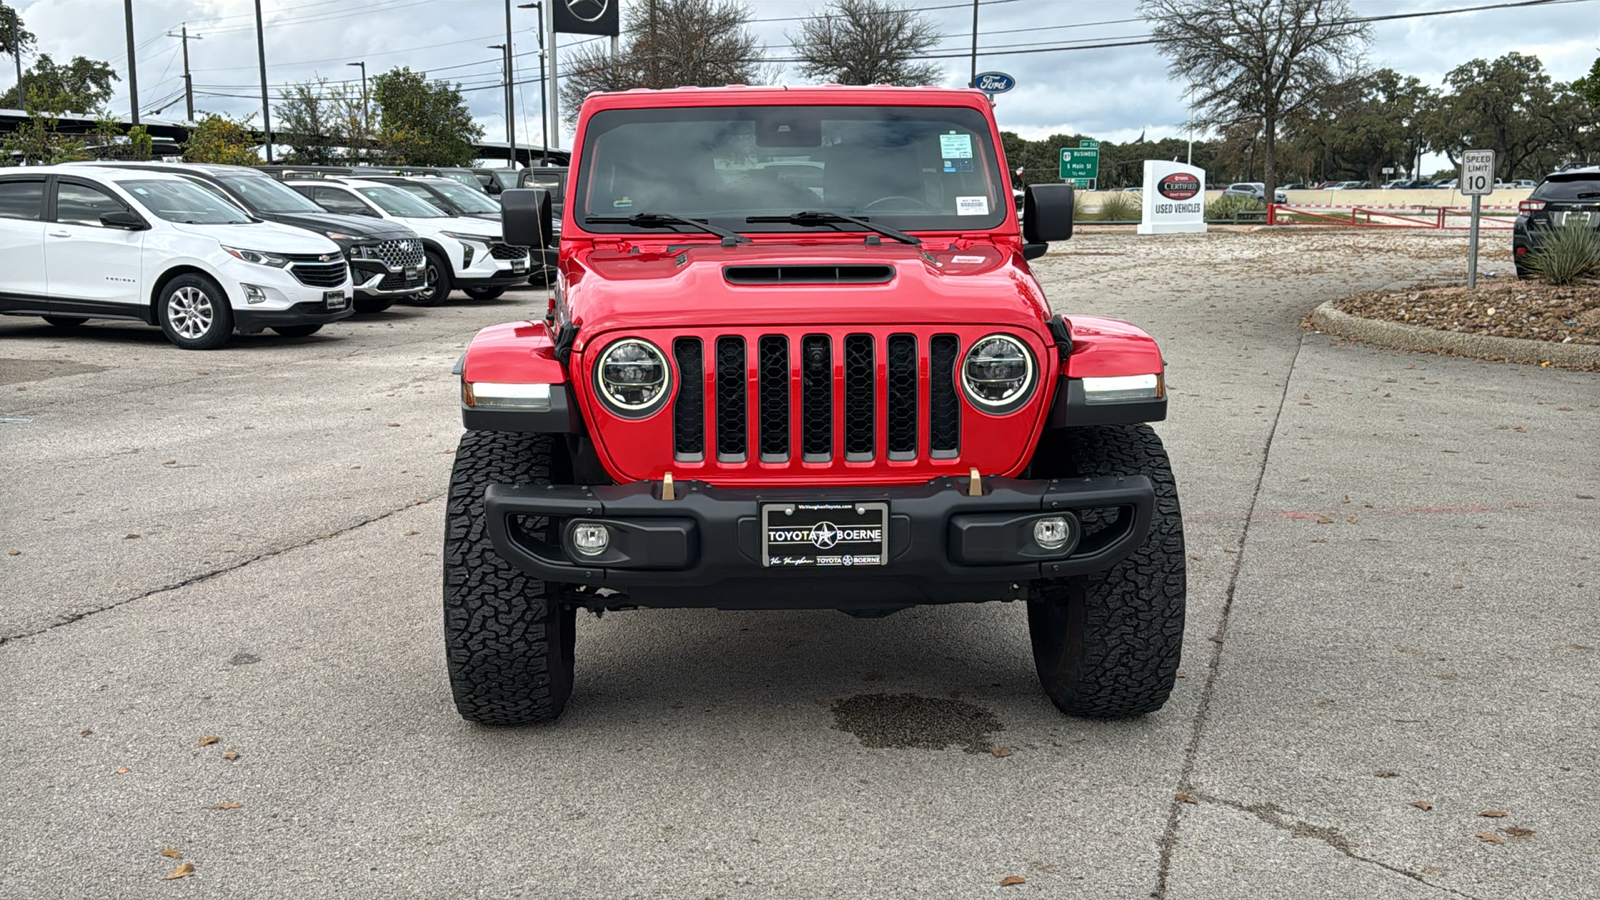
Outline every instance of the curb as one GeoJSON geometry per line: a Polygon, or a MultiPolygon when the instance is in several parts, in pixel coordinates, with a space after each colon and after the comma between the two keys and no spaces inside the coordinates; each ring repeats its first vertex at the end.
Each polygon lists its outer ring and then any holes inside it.
{"type": "Polygon", "coordinates": [[[1335,301],[1326,301],[1311,312],[1308,322],[1316,329],[1332,335],[1393,349],[1449,354],[1488,360],[1534,365],[1548,364],[1568,368],[1600,371],[1600,345],[1564,344],[1463,332],[1447,331],[1354,316],[1334,308],[1335,301]]]}

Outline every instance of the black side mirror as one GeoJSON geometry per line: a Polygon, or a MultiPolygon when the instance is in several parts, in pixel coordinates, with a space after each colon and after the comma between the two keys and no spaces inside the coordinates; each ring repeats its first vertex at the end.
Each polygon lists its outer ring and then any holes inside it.
{"type": "Polygon", "coordinates": [[[1044,243],[1071,239],[1073,228],[1074,187],[1067,184],[1037,184],[1026,186],[1024,199],[1023,234],[1025,244],[1044,243]]]}
{"type": "Polygon", "coordinates": [[[505,190],[500,196],[503,209],[502,219],[504,238],[509,245],[543,248],[554,245],[552,203],[550,192],[542,189],[520,189],[505,190]]]}
{"type": "Polygon", "coordinates": [[[100,217],[100,224],[106,227],[123,229],[133,231],[147,230],[148,226],[141,217],[134,213],[123,209],[104,213],[100,217]]]}

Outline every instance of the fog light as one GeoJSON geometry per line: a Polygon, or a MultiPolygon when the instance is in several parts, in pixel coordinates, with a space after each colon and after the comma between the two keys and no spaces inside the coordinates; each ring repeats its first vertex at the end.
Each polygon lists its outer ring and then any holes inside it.
{"type": "Polygon", "coordinates": [[[242,283],[242,287],[244,291],[247,304],[257,304],[264,303],[267,298],[264,290],[260,287],[252,284],[242,283]]]}
{"type": "Polygon", "coordinates": [[[1036,520],[1033,529],[1033,538],[1036,544],[1041,548],[1048,551],[1058,550],[1065,546],[1070,536],[1070,531],[1067,520],[1063,517],[1055,516],[1036,520]]]}
{"type": "Polygon", "coordinates": [[[574,525],[572,532],[572,541],[575,549],[582,555],[592,557],[601,555],[609,548],[609,530],[605,525],[597,523],[585,523],[581,522],[574,525]]]}

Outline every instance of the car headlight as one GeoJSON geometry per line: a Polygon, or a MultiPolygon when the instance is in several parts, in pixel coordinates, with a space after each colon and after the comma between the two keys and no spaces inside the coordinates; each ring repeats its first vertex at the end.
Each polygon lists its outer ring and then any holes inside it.
{"type": "Polygon", "coordinates": [[[474,242],[487,245],[495,239],[487,236],[474,234],[458,233],[443,231],[442,235],[464,242],[474,242]]]}
{"type": "Polygon", "coordinates": [[[960,378],[964,393],[978,410],[995,414],[1011,412],[1020,406],[1031,396],[1037,380],[1034,359],[1024,344],[1013,336],[996,334],[981,338],[969,348],[962,363],[960,378]]]}
{"type": "MultiPolygon", "coordinates": [[[[348,248],[347,257],[352,260],[374,260],[378,259],[377,250],[375,246],[368,244],[356,244],[348,248]]],[[[337,240],[336,236],[330,233],[329,237],[337,240]]]]}
{"type": "Polygon", "coordinates": [[[671,379],[671,371],[663,352],[648,341],[630,338],[614,342],[599,356],[594,369],[595,383],[601,398],[612,411],[627,418],[642,418],[652,414],[663,406],[668,395],[671,379]]]}
{"type": "Polygon", "coordinates": [[[287,257],[277,254],[268,252],[223,246],[222,249],[236,258],[252,263],[279,268],[285,268],[290,261],[287,257]]]}

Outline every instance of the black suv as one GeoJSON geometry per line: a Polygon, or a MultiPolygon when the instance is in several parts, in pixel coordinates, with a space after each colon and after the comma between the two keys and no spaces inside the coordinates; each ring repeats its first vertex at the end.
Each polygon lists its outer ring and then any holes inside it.
{"type": "Polygon", "coordinates": [[[178,163],[140,163],[122,162],[109,165],[181,174],[221,193],[253,216],[325,235],[339,245],[350,266],[354,288],[353,307],[360,313],[382,312],[399,299],[408,299],[427,290],[423,244],[414,232],[393,222],[329,213],[305,197],[256,169],[242,166],[178,163]]]}
{"type": "Polygon", "coordinates": [[[1573,222],[1580,222],[1600,232],[1600,166],[1585,166],[1566,169],[1548,175],[1519,206],[1519,214],[1513,225],[1513,252],[1517,277],[1523,278],[1530,274],[1526,262],[1528,256],[1537,251],[1552,230],[1573,222]]]}

